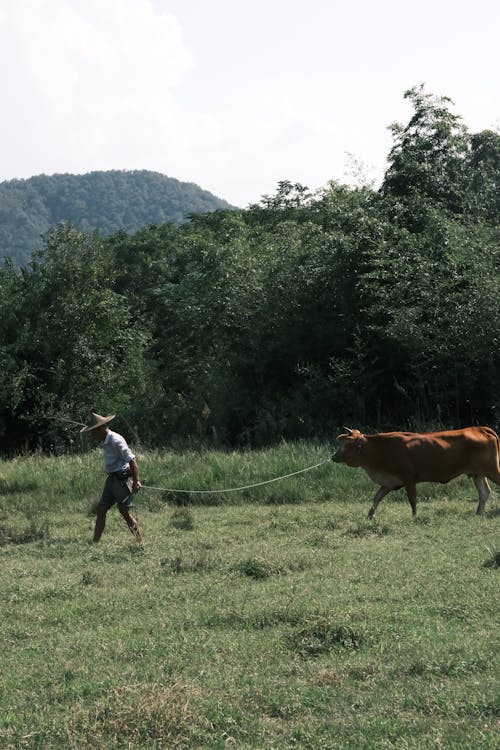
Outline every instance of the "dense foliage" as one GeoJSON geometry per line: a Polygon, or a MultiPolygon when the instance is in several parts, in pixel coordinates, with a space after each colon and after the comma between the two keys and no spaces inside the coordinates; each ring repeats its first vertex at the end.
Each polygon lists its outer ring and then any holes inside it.
{"type": "Polygon", "coordinates": [[[408,124],[391,126],[394,140],[382,188],[348,187],[333,182],[317,193],[283,181],[275,194],[244,210],[221,210],[198,216],[185,225],[164,224],[101,239],[65,226],[54,229],[29,267],[18,270],[8,265],[0,274],[0,354],[3,365],[0,406],[0,450],[66,444],[75,431],[68,419],[82,420],[90,409],[119,413],[143,440],[159,446],[184,436],[221,444],[265,444],[282,438],[329,436],[343,423],[373,429],[394,427],[415,429],[483,423],[500,426],[500,270],[499,227],[500,135],[490,131],[470,135],[445,98],[436,98],[418,87],[406,92],[415,110],[408,124]]]}
{"type": "Polygon", "coordinates": [[[170,222],[177,225],[187,220],[190,215],[229,207],[229,204],[192,183],[186,183],[149,171],[99,171],[82,175],[62,174],[37,176],[26,180],[14,180],[0,183],[0,256],[8,255],[16,264],[24,264],[39,246],[41,235],[60,222],[67,222],[79,230],[90,231],[98,229],[103,236],[121,230],[133,232],[146,225],[170,222]]]}

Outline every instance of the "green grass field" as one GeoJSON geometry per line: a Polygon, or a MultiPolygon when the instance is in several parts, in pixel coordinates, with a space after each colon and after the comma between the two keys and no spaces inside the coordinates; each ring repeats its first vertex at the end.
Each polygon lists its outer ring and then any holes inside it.
{"type": "MultiPolygon", "coordinates": [[[[497,750],[499,743],[499,502],[492,496],[482,517],[475,517],[476,490],[466,477],[444,486],[420,485],[417,520],[401,492],[383,499],[373,523],[364,520],[376,487],[360,472],[329,463],[298,476],[240,493],[190,496],[143,489],[135,507],[145,538],[143,546],[135,542],[115,508],[99,545],[92,545],[93,507],[103,484],[100,451],[76,457],[48,458],[33,456],[0,463],[1,649],[0,692],[0,749],[80,750],[200,748],[355,750],[379,748],[461,748],[497,750]]],[[[152,486],[187,489],[222,488],[244,485],[292,472],[328,458],[328,446],[286,443],[272,450],[240,453],[139,453],[142,477],[152,486]]]]}

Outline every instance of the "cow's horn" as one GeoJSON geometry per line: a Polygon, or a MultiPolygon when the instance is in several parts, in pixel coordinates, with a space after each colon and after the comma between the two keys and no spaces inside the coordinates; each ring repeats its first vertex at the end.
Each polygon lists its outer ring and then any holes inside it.
{"type": "Polygon", "coordinates": [[[344,427],[344,431],[345,429],[348,433],[352,434],[353,432],[353,430],[352,429],[345,426],[344,427]]]}

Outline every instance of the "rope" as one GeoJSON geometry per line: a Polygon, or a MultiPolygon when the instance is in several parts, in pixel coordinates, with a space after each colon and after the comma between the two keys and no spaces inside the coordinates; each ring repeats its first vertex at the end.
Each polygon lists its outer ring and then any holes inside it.
{"type": "Polygon", "coordinates": [[[142,489],[176,493],[209,494],[227,493],[245,490],[275,482],[312,470],[330,461],[330,459],[328,458],[316,464],[294,472],[285,475],[260,482],[244,486],[232,488],[211,490],[193,490],[181,489],[163,488],[146,485],[142,485],[142,489]]]}

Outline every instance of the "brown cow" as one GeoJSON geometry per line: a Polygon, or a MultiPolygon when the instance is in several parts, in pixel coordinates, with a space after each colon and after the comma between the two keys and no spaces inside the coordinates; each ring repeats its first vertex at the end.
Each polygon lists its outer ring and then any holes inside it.
{"type": "Polygon", "coordinates": [[[395,432],[364,435],[359,430],[346,428],[347,433],[338,436],[339,447],[332,457],[334,462],[363,468],[370,478],[380,485],[368,514],[368,518],[372,518],[381,499],[391,491],[404,487],[414,515],[416,515],[416,484],[420,482],[433,482],[446,483],[462,474],[472,477],[479,495],[477,514],[482,513],[490,492],[487,478],[500,485],[500,440],[495,431],[487,427],[470,427],[464,429],[426,433],[395,432]]]}

